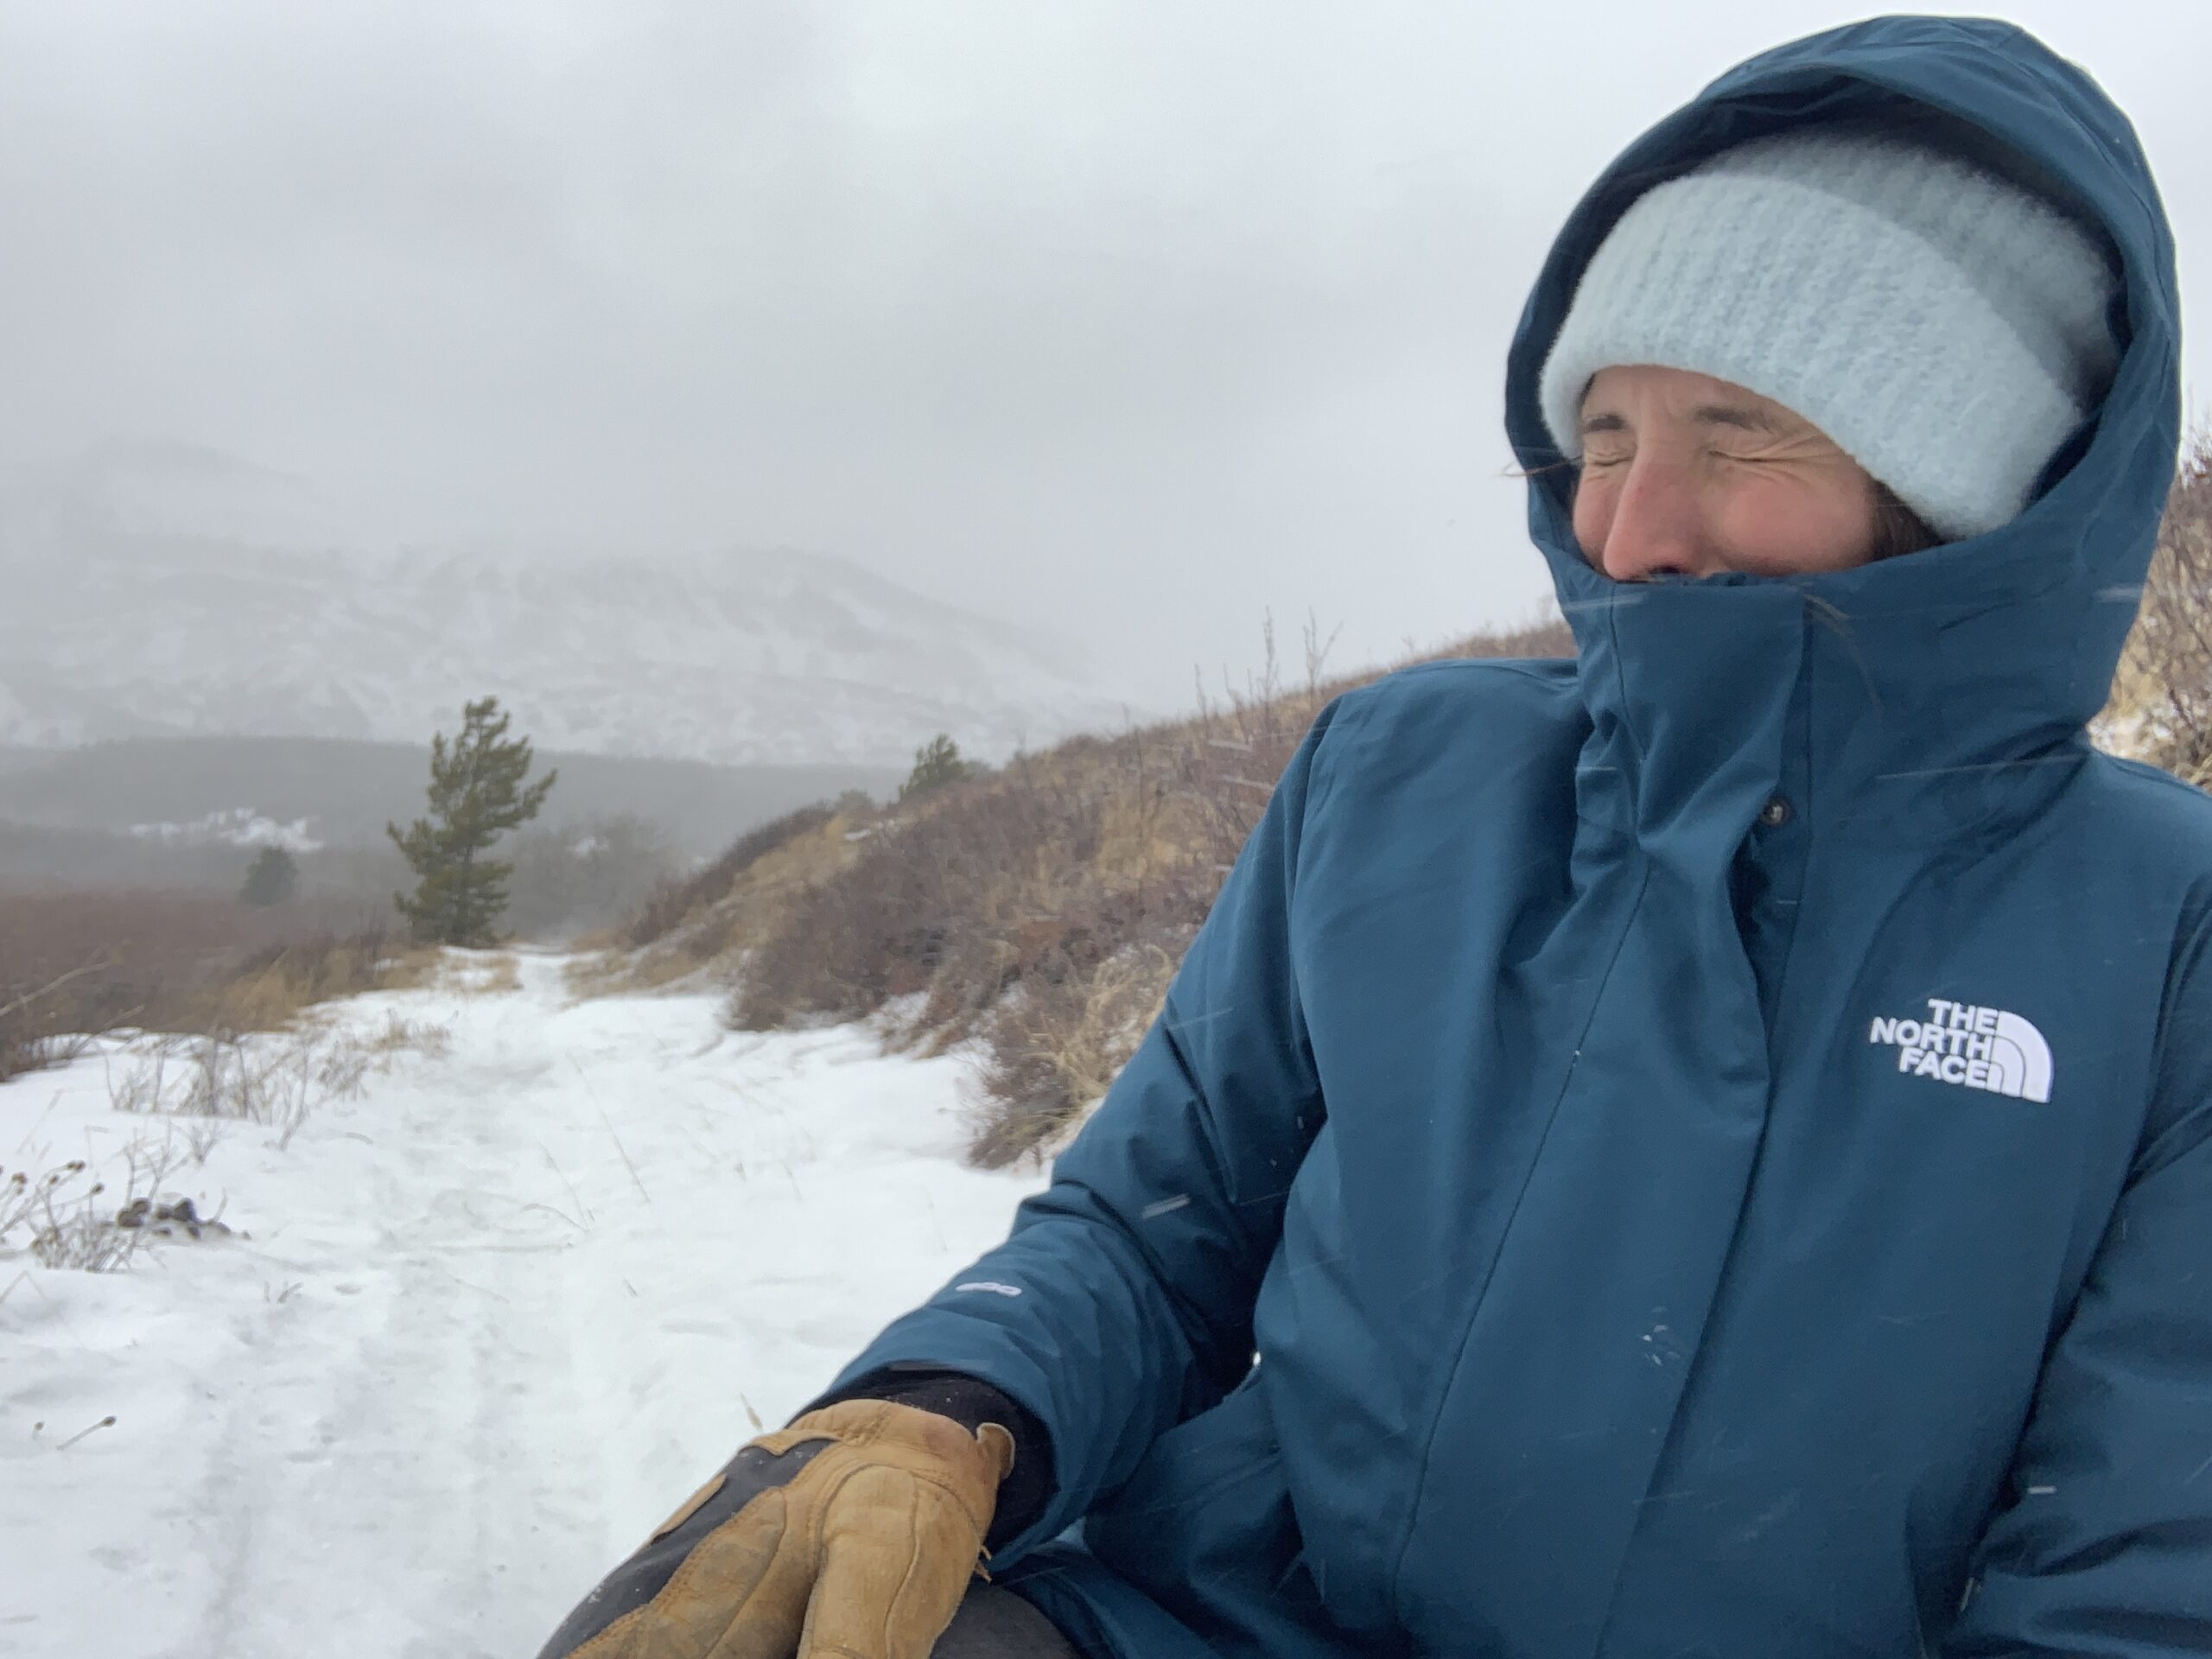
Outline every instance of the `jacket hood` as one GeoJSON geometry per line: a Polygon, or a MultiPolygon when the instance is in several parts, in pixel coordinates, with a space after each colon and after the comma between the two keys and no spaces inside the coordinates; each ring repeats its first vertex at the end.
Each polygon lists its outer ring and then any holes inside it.
{"type": "MultiPolygon", "coordinates": [[[[2134,613],[2173,474],[2180,435],[2177,302],[2171,236],[2145,156],[2127,120],[2088,76],[2016,26],[1991,20],[1890,16],[1779,46],[1735,67],[1626,149],[1586,194],[1559,234],[1527,303],[1508,359],[1507,431],[1529,480],[1530,525],[1579,644],[1579,675],[1603,748],[1649,764],[1670,749],[1708,769],[1745,746],[1772,749],[1787,723],[1808,730],[1822,767],[1819,787],[1838,806],[1872,780],[2003,764],[2082,739],[2082,729],[2101,706],[2134,613]],[[1539,407],[1539,374],[1586,264],[1624,210],[1644,190],[1731,145],[1797,125],[1844,119],[1940,129],[1942,141],[2039,190],[2103,230],[2121,269],[2112,325],[2123,353],[2104,404],[2049,464],[2026,510],[1991,533],[1851,570],[1780,579],[1736,575],[1655,584],[1616,584],[1586,563],[1570,527],[1572,472],[1550,441],[1539,407]]],[[[1637,796],[1695,787],[1647,766],[1637,796]]],[[[1643,823],[1665,804],[1639,798],[1630,810],[1643,823]]]]}

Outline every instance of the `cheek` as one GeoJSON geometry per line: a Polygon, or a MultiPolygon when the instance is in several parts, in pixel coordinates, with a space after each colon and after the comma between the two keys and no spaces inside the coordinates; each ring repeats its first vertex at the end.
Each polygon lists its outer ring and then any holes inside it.
{"type": "Polygon", "coordinates": [[[1732,496],[1726,532],[1737,568],[1753,570],[1797,571],[1842,569],[1865,563],[1872,555],[1875,529],[1872,498],[1865,490],[1829,482],[1776,479],[1758,480],[1732,496]]]}

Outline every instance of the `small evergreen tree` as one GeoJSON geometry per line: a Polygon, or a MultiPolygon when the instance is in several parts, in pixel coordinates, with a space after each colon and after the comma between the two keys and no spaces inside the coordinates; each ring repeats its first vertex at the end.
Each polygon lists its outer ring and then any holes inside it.
{"type": "Polygon", "coordinates": [[[974,768],[960,754],[956,743],[945,734],[940,734],[917,750],[914,766],[897,795],[900,804],[969,776],[974,768]]]}
{"type": "Polygon", "coordinates": [[[297,861],[282,847],[268,845],[262,848],[250,867],[238,896],[244,905],[258,908],[274,907],[289,902],[296,888],[298,874],[297,861]]]}
{"type": "Polygon", "coordinates": [[[555,772],[524,785],[533,757],[528,739],[507,739],[510,716],[499,711],[496,697],[467,703],[462,730],[449,746],[442,732],[433,738],[427,818],[418,818],[404,833],[390,823],[386,830],[419,880],[413,896],[394,893],[396,906],[410,920],[416,942],[478,947],[494,943],[493,927],[505,906],[511,866],[485,856],[500,836],[537,816],[558,774],[555,772]]]}

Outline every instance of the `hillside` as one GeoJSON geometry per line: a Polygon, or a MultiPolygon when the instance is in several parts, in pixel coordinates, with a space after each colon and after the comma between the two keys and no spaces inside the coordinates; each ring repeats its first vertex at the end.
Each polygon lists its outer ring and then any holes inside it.
{"type": "Polygon", "coordinates": [[[846,559],[798,550],[741,547],[693,552],[402,548],[383,543],[308,483],[194,445],[133,442],[0,479],[0,743],[58,747],[129,737],[226,734],[416,741],[471,697],[495,694],[544,748],[734,763],[899,765],[935,732],[952,732],[971,753],[996,755],[1122,717],[1076,642],[1036,635],[924,595],[846,559]]]}

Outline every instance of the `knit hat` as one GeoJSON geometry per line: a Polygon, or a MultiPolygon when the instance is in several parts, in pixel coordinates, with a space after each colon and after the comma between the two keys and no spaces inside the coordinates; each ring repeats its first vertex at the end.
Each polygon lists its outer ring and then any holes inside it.
{"type": "Polygon", "coordinates": [[[1775,400],[1811,421],[1948,541],[1992,531],[2018,515],[2050,455],[2101,400],[2118,358],[2105,318],[2115,283],[2096,235],[2034,194],[1943,150],[1866,130],[1805,128],[1738,145],[1643,193],[1618,220],[1586,267],[1541,377],[1541,409],[1556,446],[1580,461],[1579,410],[1591,377],[1607,365],[1653,365],[1707,373],[1775,400]]]}

